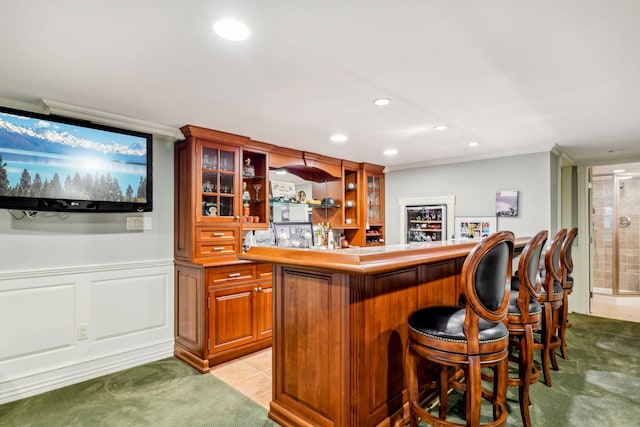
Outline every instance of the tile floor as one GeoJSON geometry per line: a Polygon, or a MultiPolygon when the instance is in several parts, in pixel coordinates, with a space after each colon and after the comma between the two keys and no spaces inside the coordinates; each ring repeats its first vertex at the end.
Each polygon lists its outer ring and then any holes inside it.
{"type": "Polygon", "coordinates": [[[636,296],[621,296],[617,297],[610,295],[594,294],[591,304],[591,314],[598,316],[629,321],[640,322],[640,297],[636,296]]]}
{"type": "Polygon", "coordinates": [[[214,376],[230,385],[268,410],[272,394],[272,349],[268,348],[234,360],[213,367],[210,372],[214,376]]]}

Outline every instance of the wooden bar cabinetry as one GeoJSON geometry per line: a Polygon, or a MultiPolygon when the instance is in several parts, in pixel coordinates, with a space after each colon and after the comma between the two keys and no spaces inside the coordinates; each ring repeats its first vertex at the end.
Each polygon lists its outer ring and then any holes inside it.
{"type": "Polygon", "coordinates": [[[242,250],[242,235],[245,230],[267,227],[268,219],[266,196],[268,188],[267,153],[246,137],[186,125],[182,130],[186,138],[175,145],[175,223],[174,252],[176,260],[175,293],[175,339],[174,354],[202,373],[208,372],[211,365],[226,361],[271,345],[271,264],[264,265],[239,260],[238,255],[242,250]],[[242,199],[245,186],[250,195],[242,199]]]}
{"type": "Polygon", "coordinates": [[[247,137],[188,125],[181,128],[186,140],[175,143],[174,223],[175,289],[175,337],[174,354],[202,373],[208,372],[211,366],[272,345],[272,264],[238,259],[243,253],[243,234],[269,227],[269,170],[284,168],[313,183],[313,193],[334,201],[313,207],[313,222],[330,222],[333,228],[342,229],[353,246],[382,245],[384,224],[384,180],[383,167],[348,161],[281,147],[253,140],[247,137]],[[371,230],[365,230],[365,224],[369,224],[371,230]],[[375,238],[368,237],[373,231],[375,238]]]}

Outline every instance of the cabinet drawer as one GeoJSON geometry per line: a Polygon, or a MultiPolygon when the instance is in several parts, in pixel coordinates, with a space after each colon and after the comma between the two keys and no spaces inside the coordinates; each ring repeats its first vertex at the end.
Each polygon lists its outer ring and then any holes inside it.
{"type": "Polygon", "coordinates": [[[222,242],[234,240],[236,239],[237,230],[232,228],[197,228],[196,233],[196,240],[203,242],[217,241],[222,242]]]}
{"type": "Polygon", "coordinates": [[[196,247],[197,254],[196,254],[198,258],[205,257],[217,256],[222,255],[229,255],[237,253],[237,245],[235,241],[230,241],[228,242],[197,242],[196,247]]]}
{"type": "Polygon", "coordinates": [[[258,263],[257,265],[256,263],[257,278],[260,279],[271,279],[272,277],[272,273],[273,265],[270,263],[258,263]]]}
{"type": "Polygon", "coordinates": [[[206,282],[207,286],[216,285],[229,284],[235,282],[254,280],[256,279],[255,266],[250,264],[248,265],[242,265],[223,267],[208,268],[206,272],[206,282]]]}

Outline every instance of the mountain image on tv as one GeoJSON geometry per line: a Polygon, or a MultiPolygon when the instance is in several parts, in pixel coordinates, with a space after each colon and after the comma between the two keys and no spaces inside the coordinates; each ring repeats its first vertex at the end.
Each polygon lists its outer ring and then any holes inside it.
{"type": "Polygon", "coordinates": [[[128,134],[0,112],[0,196],[110,201],[115,202],[146,202],[147,151],[146,138],[128,134]]]}

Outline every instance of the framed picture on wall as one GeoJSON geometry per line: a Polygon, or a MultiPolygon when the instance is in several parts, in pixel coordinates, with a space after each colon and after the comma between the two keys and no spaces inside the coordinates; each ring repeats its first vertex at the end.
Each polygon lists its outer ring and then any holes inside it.
{"type": "Polygon", "coordinates": [[[289,201],[290,200],[295,200],[296,194],[295,184],[289,182],[285,182],[270,180],[271,192],[273,199],[281,199],[289,201]]]}
{"type": "Polygon", "coordinates": [[[455,231],[454,235],[456,240],[481,240],[496,231],[497,223],[496,217],[455,217],[455,231]]]}
{"type": "Polygon", "coordinates": [[[496,216],[503,217],[513,217],[518,216],[518,190],[508,190],[506,191],[500,191],[496,192],[496,216]]]}

